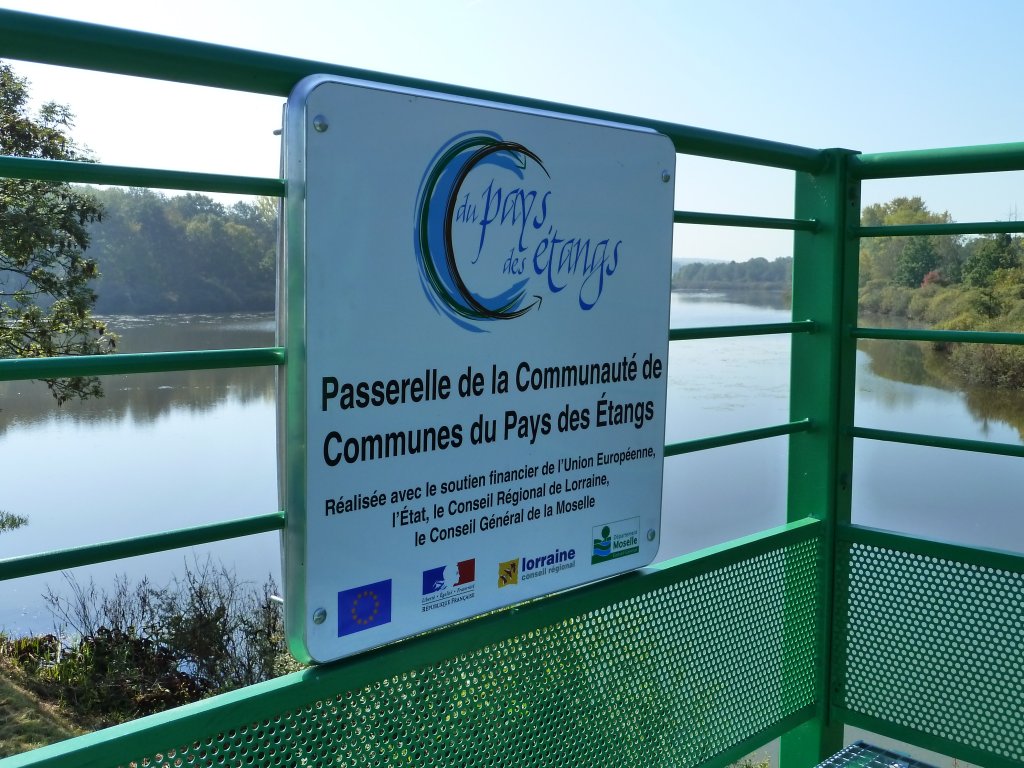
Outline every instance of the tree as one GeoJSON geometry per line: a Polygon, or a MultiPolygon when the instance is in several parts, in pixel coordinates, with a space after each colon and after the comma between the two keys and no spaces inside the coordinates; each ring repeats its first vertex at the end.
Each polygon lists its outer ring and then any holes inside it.
{"type": "MultiPolygon", "coordinates": [[[[954,282],[959,280],[963,258],[962,237],[954,235],[934,235],[909,238],[899,237],[864,238],[861,242],[861,259],[860,280],[862,285],[874,280],[911,287],[919,287],[924,275],[934,269],[940,270],[943,277],[954,282]]],[[[953,220],[948,212],[937,213],[930,211],[922,199],[916,197],[896,197],[890,201],[867,206],[862,210],[861,221],[862,226],[882,226],[949,223],[953,220]]]]}
{"type": "Polygon", "coordinates": [[[985,287],[991,284],[997,270],[1011,269],[1019,265],[1019,244],[1008,234],[998,234],[993,236],[979,238],[971,243],[970,254],[963,268],[964,282],[974,287],[985,287]]]}
{"type": "Polygon", "coordinates": [[[237,202],[228,208],[203,195],[191,194],[171,197],[146,189],[117,188],[93,191],[103,206],[103,224],[91,230],[90,254],[101,265],[103,273],[97,284],[98,300],[95,308],[99,312],[140,314],[186,312],[260,311],[274,309],[278,200],[258,197],[252,202],[237,202]]]}
{"type": "Polygon", "coordinates": [[[926,275],[936,268],[938,261],[938,255],[929,237],[911,237],[905,244],[896,260],[896,266],[894,279],[897,284],[913,288],[920,287],[926,275]]]}
{"type": "MultiPolygon", "coordinates": [[[[101,218],[102,209],[93,196],[67,183],[0,178],[0,357],[40,358],[64,355],[101,354],[112,350],[116,339],[91,312],[97,296],[90,283],[99,275],[96,262],[83,256],[89,243],[88,226],[101,218]]],[[[9,65],[0,63],[0,154],[54,160],[91,161],[69,136],[74,118],[66,106],[47,102],[34,116],[28,109],[28,81],[16,75],[9,65]]],[[[103,395],[99,380],[93,377],[45,380],[58,405],[74,397],[84,398],[103,395]]]]}
{"type": "Polygon", "coordinates": [[[0,533],[17,529],[27,524],[27,519],[21,516],[2,510],[0,510],[0,533]]]}

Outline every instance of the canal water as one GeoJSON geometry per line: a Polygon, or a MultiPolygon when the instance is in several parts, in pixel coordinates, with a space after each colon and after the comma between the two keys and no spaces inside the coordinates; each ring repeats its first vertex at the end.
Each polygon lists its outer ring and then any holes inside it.
{"type": "MultiPolygon", "coordinates": [[[[10,557],[271,512],[277,509],[274,373],[267,368],[104,377],[105,398],[56,407],[43,385],[26,382],[0,383],[0,509],[29,518],[25,528],[0,534],[0,557],[10,557]]],[[[1018,509],[1024,490],[1019,460],[858,440],[855,455],[854,520],[859,523],[973,545],[1024,550],[1024,517],[1018,509]]],[[[665,464],[661,560],[703,548],[785,522],[786,437],[669,458],[665,464]]],[[[670,350],[667,442],[674,442],[788,422],[789,337],[782,335],[673,343],[670,350]]],[[[918,345],[875,341],[858,352],[857,424],[861,425],[1021,444],[1024,402],[1003,393],[951,389],[932,356],[918,345]]],[[[254,583],[280,578],[278,534],[265,535],[6,582],[0,592],[0,630],[13,634],[52,631],[54,622],[41,595],[65,592],[70,578],[108,588],[119,573],[134,581],[145,575],[158,585],[209,557],[254,583]]],[[[111,317],[127,352],[273,345],[274,323],[270,315],[111,317]]],[[[790,314],[778,296],[675,292],[672,303],[673,327],[785,321],[790,314]]]]}

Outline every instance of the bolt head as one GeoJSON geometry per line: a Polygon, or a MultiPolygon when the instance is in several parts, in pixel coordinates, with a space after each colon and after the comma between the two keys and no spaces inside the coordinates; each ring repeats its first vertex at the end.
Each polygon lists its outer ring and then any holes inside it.
{"type": "Polygon", "coordinates": [[[315,131],[322,133],[328,130],[329,125],[325,116],[320,113],[313,118],[313,126],[315,131]]]}
{"type": "Polygon", "coordinates": [[[647,540],[651,542],[655,540],[657,534],[654,528],[648,530],[647,535],[647,540]]]}
{"type": "Polygon", "coordinates": [[[318,625],[323,624],[327,617],[327,612],[324,608],[319,608],[314,611],[313,616],[313,622],[318,625]]]}
{"type": "Polygon", "coordinates": [[[661,173],[661,178],[662,182],[667,183],[671,181],[672,176],[668,170],[663,170],[661,173]]]}

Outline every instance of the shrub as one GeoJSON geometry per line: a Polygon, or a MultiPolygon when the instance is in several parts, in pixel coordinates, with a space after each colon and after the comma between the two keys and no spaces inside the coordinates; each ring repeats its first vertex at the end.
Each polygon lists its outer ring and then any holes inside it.
{"type": "Polygon", "coordinates": [[[882,291],[879,304],[879,313],[901,316],[907,316],[910,303],[914,293],[913,289],[900,286],[888,285],[882,291]]]}
{"type": "Polygon", "coordinates": [[[145,578],[133,585],[120,576],[109,594],[91,582],[83,586],[68,576],[69,592],[60,595],[48,589],[45,598],[61,629],[58,634],[0,642],[0,652],[26,672],[38,694],[65,704],[78,719],[91,725],[105,725],[157,712],[211,695],[266,680],[287,670],[282,608],[272,597],[278,589],[271,578],[260,587],[241,581],[233,572],[208,560],[185,565],[185,575],[160,588],[145,578]]]}
{"type": "Polygon", "coordinates": [[[929,302],[923,317],[926,322],[933,324],[939,324],[949,320],[957,314],[957,304],[961,299],[962,290],[955,287],[949,287],[935,293],[929,302]]]}
{"type": "Polygon", "coordinates": [[[941,291],[941,287],[936,282],[922,286],[920,289],[913,291],[908,307],[908,316],[912,319],[924,319],[928,313],[931,303],[941,291]]]}

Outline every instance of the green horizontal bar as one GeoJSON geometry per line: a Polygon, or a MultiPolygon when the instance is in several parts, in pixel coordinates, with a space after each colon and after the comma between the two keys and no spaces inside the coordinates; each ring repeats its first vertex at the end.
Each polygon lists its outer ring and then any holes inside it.
{"type": "MultiPolygon", "coordinates": [[[[106,767],[151,752],[154,744],[188,743],[248,721],[260,722],[271,712],[298,710],[317,700],[331,701],[342,691],[357,690],[390,674],[429,667],[525,633],[668,587],[684,580],[822,536],[822,523],[808,519],[749,536],[727,545],[687,555],[654,568],[644,569],[489,614],[455,627],[438,630],[325,665],[315,667],[57,743],[5,759],[4,768],[37,768],[73,765],[77,768],[106,767]]],[[[790,727],[807,716],[803,706],[780,721],[790,727]]]]}
{"type": "MultiPolygon", "coordinates": [[[[847,725],[943,754],[952,758],[988,768],[1020,768],[1021,764],[1020,760],[964,745],[954,740],[934,735],[927,732],[901,725],[839,706],[833,706],[831,710],[835,718],[847,725]]],[[[898,692],[893,693],[898,696],[898,692]]]]}
{"type": "Polygon", "coordinates": [[[721,338],[792,333],[813,333],[816,329],[816,322],[809,320],[802,321],[725,326],[709,326],[703,327],[670,329],[669,335],[670,341],[677,341],[721,338]]]}
{"type": "Polygon", "coordinates": [[[9,10],[0,10],[0,58],[25,60],[70,67],[286,97],[297,82],[305,76],[320,73],[366,80],[393,86],[445,93],[460,97],[501,102],[526,108],[573,114],[581,117],[647,127],[671,137],[678,151],[715,158],[815,173],[822,171],[829,160],[821,150],[621,114],[443,84],[417,78],[401,77],[367,70],[210,44],[9,10]]]}
{"type": "Polygon", "coordinates": [[[919,176],[995,172],[1024,170],[1024,142],[1002,144],[956,147],[899,152],[862,154],[849,157],[849,168],[851,176],[862,180],[919,176]]]}
{"type": "Polygon", "coordinates": [[[256,534],[281,530],[285,524],[284,512],[277,512],[247,518],[90,545],[0,560],[0,581],[62,570],[114,560],[204,544],[256,534]]]}
{"type": "Polygon", "coordinates": [[[675,443],[666,445],[664,449],[664,457],[679,455],[742,443],[808,431],[812,428],[810,419],[804,419],[786,424],[775,426],[744,431],[706,438],[675,443]]]}
{"type": "Polygon", "coordinates": [[[944,330],[870,328],[856,328],[851,332],[854,338],[914,341],[922,341],[946,343],[980,343],[1018,345],[1024,345],[1024,334],[1008,332],[962,331],[944,330]]]}
{"type": "MultiPolygon", "coordinates": [[[[726,567],[756,557],[778,548],[791,546],[815,538],[824,537],[824,524],[820,519],[808,517],[768,529],[667,560],[644,569],[640,573],[652,570],[669,570],[684,566],[689,568],[713,562],[715,568],[726,567]]],[[[705,571],[695,571],[692,575],[697,575],[705,571]]]]}
{"type": "Polygon", "coordinates": [[[1024,573],[1024,554],[988,548],[973,547],[939,540],[931,540],[869,527],[841,523],[838,527],[838,539],[849,544],[861,544],[886,549],[890,549],[960,563],[994,568],[1015,573],[1024,573]]]}
{"type": "Polygon", "coordinates": [[[783,230],[794,230],[814,232],[818,230],[818,222],[814,220],[750,216],[744,215],[722,214],[686,211],[674,211],[674,222],[678,224],[688,224],[772,229],[783,230]]]}
{"type": "Polygon", "coordinates": [[[1024,457],[1024,446],[984,441],[971,440],[913,433],[865,428],[859,427],[853,427],[850,432],[853,437],[874,440],[949,449],[980,453],[1018,457],[1024,457]]]}
{"type": "Polygon", "coordinates": [[[1024,222],[1019,221],[1003,222],[970,222],[958,223],[902,225],[859,227],[854,230],[854,234],[862,238],[935,235],[979,234],[1004,233],[1017,233],[1024,232],[1024,222]]]}
{"type": "Polygon", "coordinates": [[[126,186],[283,197],[285,193],[285,182],[280,179],[149,169],[81,162],[16,157],[0,155],[0,177],[126,186]]]}
{"type": "Polygon", "coordinates": [[[211,350],[55,357],[49,358],[34,358],[0,359],[0,381],[130,374],[187,370],[198,370],[281,365],[286,361],[285,349],[280,347],[211,350]]]}

